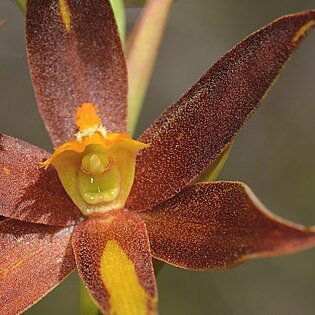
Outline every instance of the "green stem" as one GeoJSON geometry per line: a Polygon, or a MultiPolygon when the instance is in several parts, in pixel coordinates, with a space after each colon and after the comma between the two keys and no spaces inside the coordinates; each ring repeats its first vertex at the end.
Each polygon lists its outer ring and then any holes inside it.
{"type": "Polygon", "coordinates": [[[26,4],[27,0],[16,0],[16,1],[20,8],[25,14],[26,11],[26,4]]]}
{"type": "Polygon", "coordinates": [[[80,289],[80,315],[97,315],[101,314],[98,309],[96,305],[89,295],[85,286],[83,282],[81,280],[80,289]]]}
{"type": "Polygon", "coordinates": [[[125,13],[124,3],[123,0],[110,0],[115,17],[117,24],[118,28],[122,43],[126,42],[125,41],[126,20],[125,13]]]}
{"type": "Polygon", "coordinates": [[[126,56],[128,68],[128,82],[129,86],[128,97],[128,130],[131,135],[134,133],[145,96],[153,70],[158,52],[165,28],[167,20],[173,0],[149,0],[138,21],[129,35],[126,44],[126,56]]]}

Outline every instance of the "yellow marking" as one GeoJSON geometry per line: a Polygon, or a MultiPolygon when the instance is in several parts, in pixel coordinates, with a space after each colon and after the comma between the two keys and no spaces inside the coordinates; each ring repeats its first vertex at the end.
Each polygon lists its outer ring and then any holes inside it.
{"type": "Polygon", "coordinates": [[[304,35],[309,29],[315,25],[315,20],[311,20],[308,22],[299,29],[296,33],[292,40],[292,43],[296,43],[303,35],[304,37],[304,35]]]}
{"type": "Polygon", "coordinates": [[[100,272],[106,288],[108,290],[110,297],[110,304],[111,308],[109,314],[122,315],[128,314],[129,315],[143,315],[154,314],[154,311],[150,312],[148,309],[148,305],[155,305],[156,301],[152,301],[152,299],[146,292],[139,282],[138,279],[133,261],[130,260],[116,240],[111,240],[107,242],[102,258],[101,256],[100,272]]]}
{"type": "Polygon", "coordinates": [[[3,172],[7,175],[8,175],[12,172],[11,171],[9,168],[5,167],[3,167],[3,172]]]}
{"type": "Polygon", "coordinates": [[[2,281],[11,273],[15,271],[24,264],[25,265],[30,261],[34,260],[34,258],[41,253],[44,249],[45,248],[41,248],[41,249],[36,250],[33,252],[27,254],[29,255],[25,255],[18,260],[9,265],[2,269],[0,269],[0,281],[2,281]]]}
{"type": "Polygon", "coordinates": [[[67,32],[70,32],[71,26],[71,16],[70,11],[67,0],[59,0],[60,12],[62,19],[63,22],[65,26],[67,32]]]}

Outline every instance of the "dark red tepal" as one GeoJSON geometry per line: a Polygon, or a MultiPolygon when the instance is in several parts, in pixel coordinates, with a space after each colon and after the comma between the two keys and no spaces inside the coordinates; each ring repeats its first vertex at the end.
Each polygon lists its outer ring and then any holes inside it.
{"type": "MultiPolygon", "coordinates": [[[[38,301],[57,285],[76,267],[95,302],[104,314],[114,313],[120,315],[157,314],[157,292],[152,263],[152,257],[176,266],[196,270],[212,270],[230,267],[247,259],[292,253],[315,245],[315,229],[303,227],[284,220],[270,213],[255,196],[248,186],[239,182],[210,182],[198,183],[198,179],[212,163],[217,163],[231,145],[240,129],[256,108],[294,51],[315,24],[315,10],[282,17],[246,38],[215,63],[194,86],[164,112],[138,140],[150,145],[138,153],[133,185],[125,205],[118,209],[84,216],[74,203],[72,193],[66,194],[53,165],[46,170],[38,164],[49,158],[50,154],[20,140],[4,135],[0,136],[0,214],[6,218],[0,222],[0,313],[10,315],[21,313],[38,301]]],[[[127,69],[113,13],[108,1],[102,0],[84,1],[28,0],[26,23],[27,46],[31,76],[40,112],[54,144],[58,146],[75,138],[76,128],[73,122],[76,110],[83,102],[95,103],[104,124],[111,132],[125,132],[127,112],[127,69]]],[[[99,130],[95,130],[83,135],[87,138],[99,130]]]]}

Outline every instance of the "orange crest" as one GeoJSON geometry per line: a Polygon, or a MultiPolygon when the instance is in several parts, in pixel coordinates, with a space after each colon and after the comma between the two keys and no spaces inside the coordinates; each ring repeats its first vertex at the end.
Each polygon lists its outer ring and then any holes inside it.
{"type": "Polygon", "coordinates": [[[101,125],[101,120],[97,113],[97,109],[93,104],[89,103],[84,103],[77,109],[76,116],[76,121],[75,123],[79,130],[82,131],[92,128],[97,127],[101,125]]]}

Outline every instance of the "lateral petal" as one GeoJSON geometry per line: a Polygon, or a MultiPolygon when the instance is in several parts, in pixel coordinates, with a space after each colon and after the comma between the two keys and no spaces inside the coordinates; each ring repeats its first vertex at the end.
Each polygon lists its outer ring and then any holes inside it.
{"type": "Polygon", "coordinates": [[[0,215],[24,221],[59,226],[64,226],[71,225],[79,221],[81,217],[80,212],[68,196],[60,182],[56,170],[51,167],[46,170],[39,166],[39,162],[42,162],[48,158],[50,154],[32,145],[17,139],[4,135],[0,135],[0,215]]]}
{"type": "Polygon", "coordinates": [[[129,212],[120,211],[110,215],[94,216],[81,223],[75,231],[73,239],[73,247],[79,273],[86,284],[90,294],[104,314],[129,315],[150,315],[157,314],[157,292],[148,238],[144,222],[137,214],[129,212]]]}
{"type": "Polygon", "coordinates": [[[83,103],[89,102],[97,105],[104,124],[111,132],[124,132],[126,128],[127,102],[127,71],[121,44],[112,10],[108,0],[88,0],[84,1],[70,0],[29,0],[27,4],[26,27],[27,46],[31,76],[40,112],[55,146],[60,145],[73,137],[76,131],[73,121],[75,110],[83,103]]]}
{"type": "Polygon", "coordinates": [[[70,242],[73,227],[62,228],[58,227],[47,226],[8,219],[0,222],[0,246],[1,250],[0,261],[0,314],[12,315],[19,314],[29,308],[48,293],[64,279],[75,267],[75,263],[70,242]]]}
{"type": "Polygon", "coordinates": [[[231,142],[246,121],[265,95],[293,52],[299,45],[301,41],[315,24],[315,11],[308,11],[283,17],[268,25],[245,39],[225,55],[206,72],[204,76],[160,117],[139,139],[143,142],[151,145],[140,153],[137,160],[135,183],[131,192],[127,207],[134,210],[147,209],[173,196],[205,170],[209,164],[214,161],[231,142]]]}
{"type": "Polygon", "coordinates": [[[146,224],[149,236],[152,256],[167,263],[184,268],[199,270],[219,269],[226,268],[253,258],[289,254],[315,245],[315,228],[307,228],[282,219],[269,212],[260,202],[247,185],[237,182],[215,182],[197,184],[186,188],[173,198],[156,206],[151,210],[139,213],[146,224]]]}

